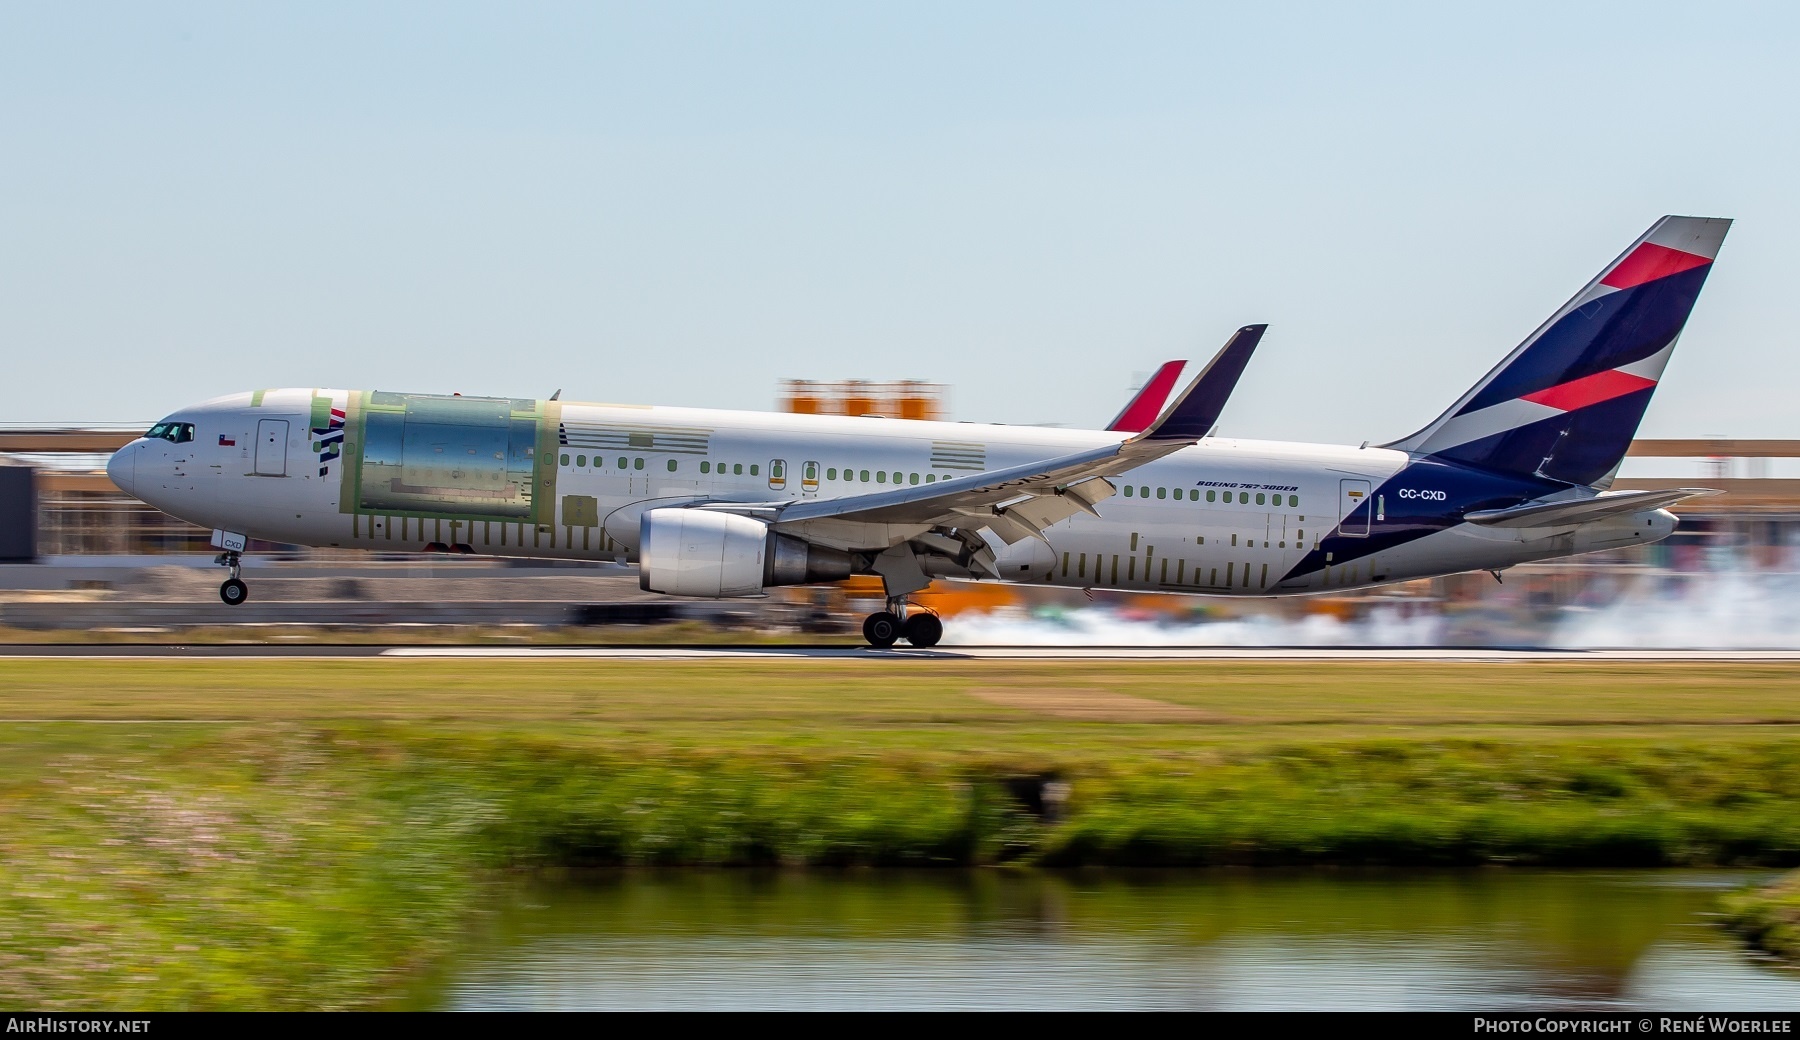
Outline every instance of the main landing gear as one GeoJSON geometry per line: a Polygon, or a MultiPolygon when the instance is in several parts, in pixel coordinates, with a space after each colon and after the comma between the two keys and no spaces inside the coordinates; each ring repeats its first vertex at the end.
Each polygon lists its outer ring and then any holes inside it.
{"type": "Polygon", "coordinates": [[[889,598],[888,609],[868,616],[863,623],[863,635],[871,646],[879,648],[892,647],[900,638],[917,648],[933,647],[940,641],[943,631],[942,621],[935,614],[923,609],[911,609],[903,598],[889,598]]]}
{"type": "Polygon", "coordinates": [[[241,605],[247,598],[248,592],[246,583],[239,577],[241,566],[241,553],[234,551],[226,551],[215,558],[215,563],[229,568],[229,577],[220,587],[219,593],[222,601],[229,606],[241,605]]]}

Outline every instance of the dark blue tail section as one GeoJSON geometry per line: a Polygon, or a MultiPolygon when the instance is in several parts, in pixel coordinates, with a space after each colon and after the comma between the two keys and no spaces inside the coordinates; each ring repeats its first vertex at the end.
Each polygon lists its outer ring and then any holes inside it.
{"type": "Polygon", "coordinates": [[[1572,484],[1605,485],[1622,461],[1731,222],[1714,218],[1664,217],[1430,427],[1389,446],[1495,472],[1547,478],[1572,484]]]}

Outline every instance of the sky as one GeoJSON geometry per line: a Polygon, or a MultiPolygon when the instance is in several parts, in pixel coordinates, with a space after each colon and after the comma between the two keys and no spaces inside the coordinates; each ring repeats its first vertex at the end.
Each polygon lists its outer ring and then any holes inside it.
{"type": "Polygon", "coordinates": [[[1800,437],[1800,292],[1797,201],[1800,4],[1603,4],[685,3],[3,3],[0,20],[0,424],[146,421],[210,396],[266,386],[329,386],[761,409],[775,407],[778,379],[913,378],[948,383],[954,419],[1099,427],[1161,360],[1208,358],[1240,324],[1272,326],[1220,424],[1223,435],[1353,443],[1398,438],[1427,423],[1663,213],[1737,218],[1640,434],[1800,437]]]}

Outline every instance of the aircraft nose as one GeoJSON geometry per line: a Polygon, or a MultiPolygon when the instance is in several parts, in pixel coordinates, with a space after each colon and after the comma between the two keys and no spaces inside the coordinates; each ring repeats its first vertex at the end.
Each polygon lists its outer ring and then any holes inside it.
{"type": "Polygon", "coordinates": [[[122,448],[111,456],[107,464],[106,471],[115,486],[128,493],[134,493],[134,485],[136,461],[140,448],[139,444],[134,442],[122,448]]]}

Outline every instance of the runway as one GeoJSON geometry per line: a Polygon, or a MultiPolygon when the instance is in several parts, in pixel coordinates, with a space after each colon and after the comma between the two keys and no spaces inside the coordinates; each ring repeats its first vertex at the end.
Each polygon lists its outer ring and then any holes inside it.
{"type": "Polygon", "coordinates": [[[0,659],[150,660],[155,659],[546,659],[637,660],[825,660],[881,662],[945,660],[1315,661],[1618,662],[1741,662],[1800,663],[1800,650],[1640,649],[1590,650],[1466,647],[1329,647],[957,646],[922,649],[899,647],[884,650],[846,645],[518,646],[429,646],[230,644],[109,644],[105,645],[19,644],[0,646],[0,659]]]}

